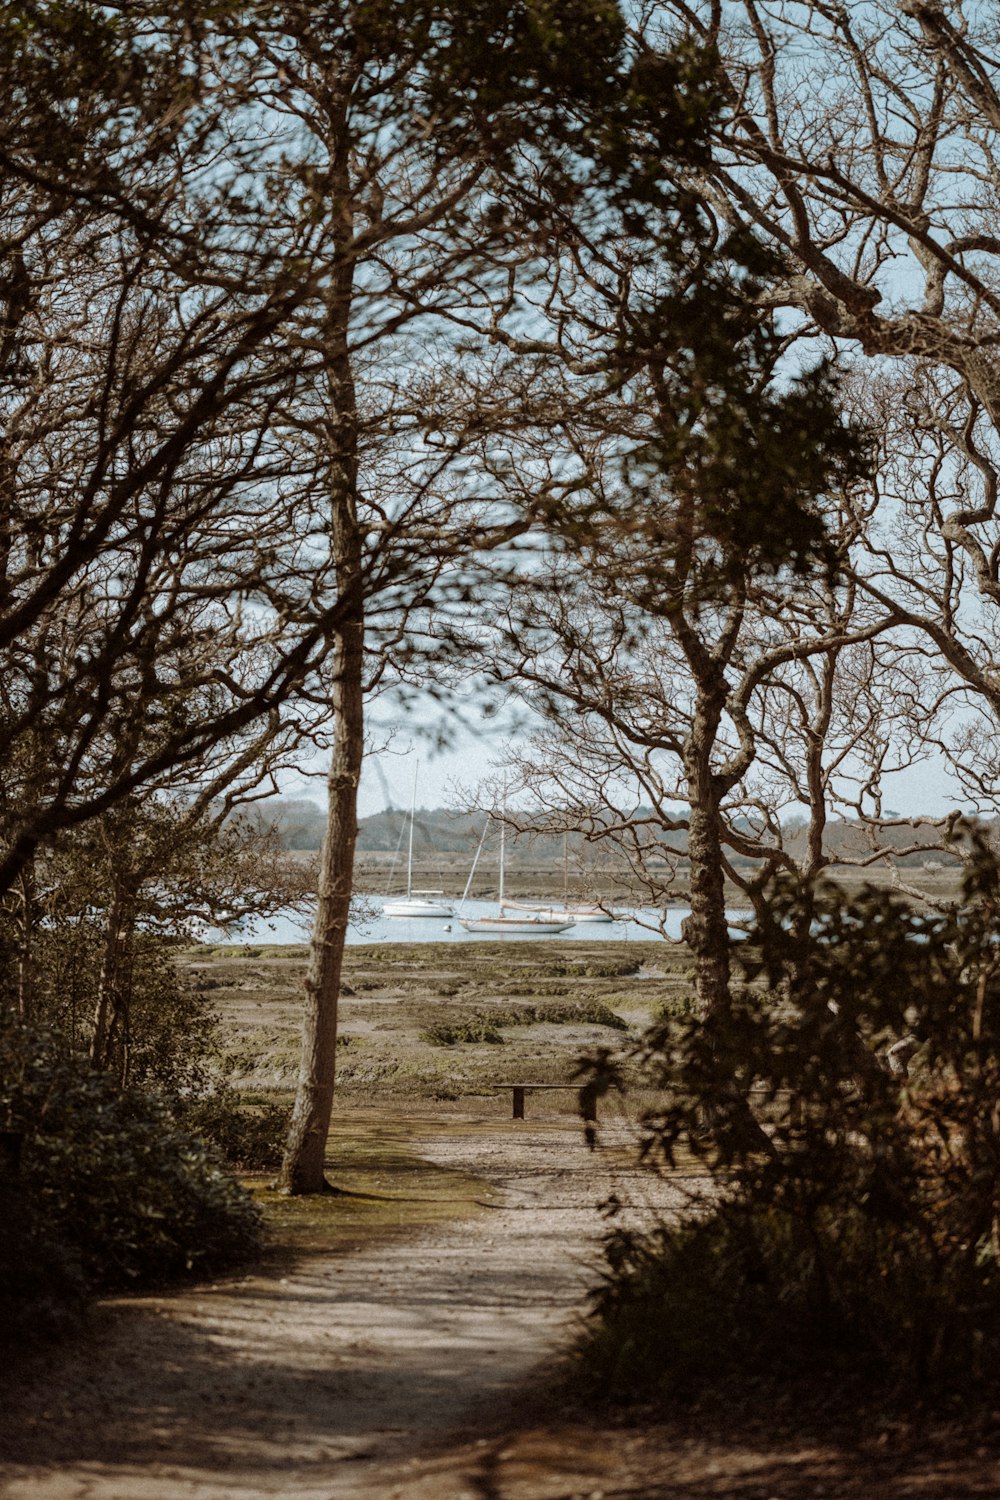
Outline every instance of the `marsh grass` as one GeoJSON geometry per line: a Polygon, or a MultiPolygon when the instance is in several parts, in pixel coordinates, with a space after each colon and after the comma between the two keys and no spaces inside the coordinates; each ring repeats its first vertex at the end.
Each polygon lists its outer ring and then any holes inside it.
{"type": "Polygon", "coordinates": [[[459,1043],[501,1045],[505,1041],[493,1020],[483,1016],[474,1016],[463,1020],[443,1021],[424,1028],[419,1034],[420,1039],[433,1046],[451,1046],[459,1043]]]}
{"type": "Polygon", "coordinates": [[[459,1042],[501,1044],[505,1041],[500,1028],[514,1028],[545,1024],[553,1025],[598,1026],[619,1031],[629,1031],[629,1024],[600,1000],[591,999],[560,1004],[542,1003],[513,1006],[495,1006],[486,1011],[458,1019],[448,1018],[434,1022],[420,1032],[421,1039],[435,1046],[453,1045],[459,1042]]]}
{"type": "MultiPolygon", "coordinates": [[[[495,1074],[495,1056],[502,1044],[505,1067],[554,1082],[571,1078],[579,1053],[616,1033],[647,1026],[658,1004],[684,994],[689,987],[682,974],[691,962],[686,950],[654,941],[639,943],[572,942],[562,939],[549,943],[456,943],[352,945],[347,949],[340,1014],[342,1050],[338,1065],[338,1090],[345,1099],[361,1101],[374,1088],[386,1096],[454,1100],[486,1094],[495,1074]]],[[[298,1066],[306,950],[303,946],[253,945],[253,957],[241,946],[205,945],[178,955],[195,986],[204,988],[221,1019],[220,1070],[238,1089],[266,1095],[293,1088],[298,1066]]]]}

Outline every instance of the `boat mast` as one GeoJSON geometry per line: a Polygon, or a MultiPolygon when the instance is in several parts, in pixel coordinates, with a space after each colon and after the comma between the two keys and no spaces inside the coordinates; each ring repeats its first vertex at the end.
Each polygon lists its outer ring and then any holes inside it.
{"type": "Polygon", "coordinates": [[[463,908],[469,893],[490,825],[491,819],[488,815],[473,862],[462,897],[459,903],[458,910],[459,916],[463,908]]]}
{"type": "Polygon", "coordinates": [[[411,803],[408,849],[407,878],[407,889],[406,894],[407,900],[411,899],[412,893],[413,840],[417,783],[419,763],[415,767],[411,803]]]}

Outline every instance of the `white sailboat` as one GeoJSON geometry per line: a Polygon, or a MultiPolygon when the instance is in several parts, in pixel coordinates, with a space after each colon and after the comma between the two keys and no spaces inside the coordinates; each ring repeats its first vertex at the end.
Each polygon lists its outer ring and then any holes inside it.
{"type": "Polygon", "coordinates": [[[449,918],[455,915],[453,906],[444,901],[436,899],[444,895],[443,891],[431,889],[414,889],[412,885],[413,857],[413,841],[418,769],[415,768],[409,823],[406,895],[383,905],[383,916],[393,918],[449,918]]]}
{"type": "Polygon", "coordinates": [[[508,906],[519,911],[535,912],[551,919],[591,924],[616,922],[618,917],[599,903],[570,902],[568,898],[568,835],[564,833],[563,842],[563,899],[561,904],[530,901],[508,900],[508,906]]]}
{"type": "Polygon", "coordinates": [[[549,918],[587,924],[610,923],[619,920],[614,914],[595,904],[575,903],[565,903],[558,908],[542,903],[508,900],[507,906],[520,911],[537,913],[549,918]]]}
{"type": "Polygon", "coordinates": [[[459,909],[459,919],[465,931],[484,934],[526,934],[537,935],[556,934],[566,930],[574,925],[572,918],[557,918],[545,914],[525,912],[514,912],[507,909],[513,904],[504,902],[505,851],[505,824],[501,822],[499,870],[498,912],[494,915],[465,918],[461,916],[461,907],[468,894],[490,822],[488,818],[459,909]]]}

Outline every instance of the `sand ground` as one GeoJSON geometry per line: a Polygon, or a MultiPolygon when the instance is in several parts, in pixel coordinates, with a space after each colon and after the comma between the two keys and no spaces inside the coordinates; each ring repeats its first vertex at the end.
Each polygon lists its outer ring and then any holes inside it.
{"type": "Polygon", "coordinates": [[[8,1393],[0,1437],[0,1494],[7,1500],[530,1500],[951,1500],[1000,1495],[1000,1438],[985,1431],[972,1441],[965,1429],[837,1418],[833,1391],[828,1431],[821,1418],[808,1438],[777,1409],[763,1422],[734,1410],[706,1416],[646,1410],[621,1423],[539,1400],[551,1359],[569,1339],[597,1265],[602,1219],[596,1205],[612,1189],[635,1216],[677,1203],[689,1183],[652,1183],[629,1162],[625,1124],[605,1126],[603,1151],[587,1152],[576,1122],[541,1115],[521,1124],[454,1114],[421,1132],[421,1153],[485,1181],[483,1208],[387,1248],[303,1257],[294,1267],[167,1294],[108,1300],[96,1310],[87,1336],[41,1361],[8,1393]]]}

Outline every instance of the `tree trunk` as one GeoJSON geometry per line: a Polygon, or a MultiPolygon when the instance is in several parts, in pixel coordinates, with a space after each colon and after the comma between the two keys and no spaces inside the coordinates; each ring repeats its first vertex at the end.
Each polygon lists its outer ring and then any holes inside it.
{"type": "Polygon", "coordinates": [[[35,918],[34,860],[32,859],[22,870],[19,880],[21,900],[21,927],[17,963],[17,1003],[18,1013],[22,1020],[30,1019],[33,1009],[33,941],[35,918]]]}
{"type": "Polygon", "coordinates": [[[720,794],[711,768],[710,755],[718,729],[718,714],[697,711],[692,728],[685,759],[689,806],[688,852],[691,914],[683,930],[694,957],[696,990],[699,1012],[703,1019],[726,1016],[730,1009],[730,941],[725,911],[722,830],[719,808],[720,794]]]}
{"type": "Polygon", "coordinates": [[[333,744],[328,781],[328,817],[320,863],[317,908],[306,987],[299,1078],[278,1186],[289,1195],[330,1191],[324,1169],[335,1082],[339,992],[352,889],[357,827],[357,801],[364,747],[364,675],[365,609],[362,537],[358,522],[358,415],[350,343],[353,271],[350,158],[344,89],[335,87],[324,97],[329,188],[342,213],[335,235],[338,251],[325,297],[323,333],[327,406],[324,429],[328,458],[331,551],[337,591],[343,612],[333,645],[333,744]]]}
{"type": "Polygon", "coordinates": [[[328,822],[321,855],[317,909],[306,988],[299,1076],[286,1150],[279,1178],[280,1190],[293,1194],[321,1192],[329,1188],[324,1172],[325,1155],[334,1091],[340,982],[351,895],[357,827],[357,798],[363,750],[362,648],[363,617],[342,631],[336,650],[336,718],[328,786],[328,822]]]}
{"type": "Polygon", "coordinates": [[[123,905],[120,891],[116,891],[106,917],[103,953],[93,1020],[90,1054],[91,1063],[95,1068],[104,1069],[107,1065],[110,1048],[110,1020],[114,1006],[114,996],[118,975],[123,923],[123,905]]]}
{"type": "Polygon", "coordinates": [[[720,805],[725,783],[712,772],[711,753],[718,733],[721,711],[717,689],[704,692],[695,714],[685,758],[689,805],[688,849],[691,915],[683,932],[694,957],[696,992],[700,1016],[716,1050],[718,1071],[713,1097],[705,1108],[705,1121],[723,1151],[774,1153],[773,1143],[756,1119],[748,1099],[733,1076],[731,1043],[726,1036],[726,1024],[732,1015],[730,940],[725,908],[724,865],[720,805]]]}

